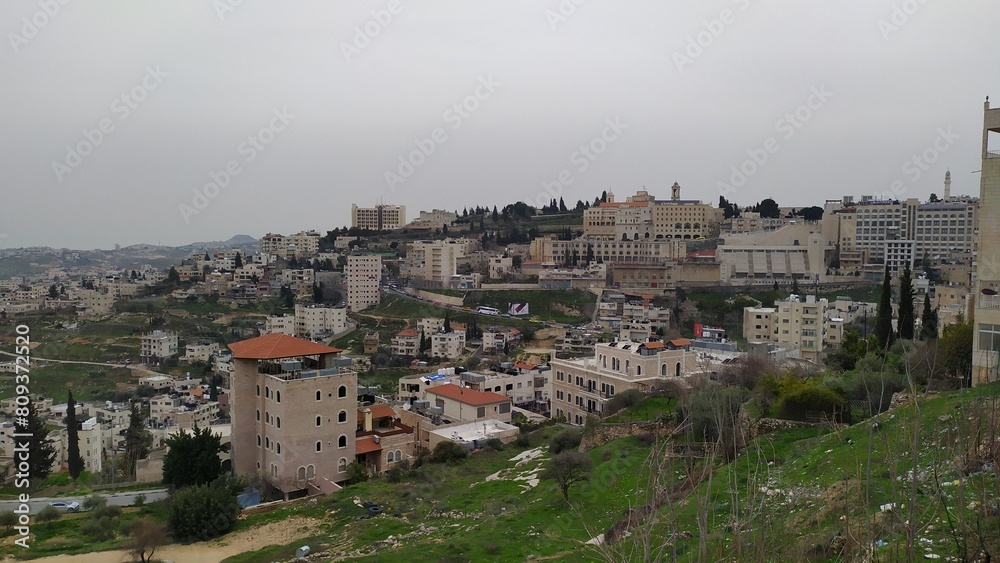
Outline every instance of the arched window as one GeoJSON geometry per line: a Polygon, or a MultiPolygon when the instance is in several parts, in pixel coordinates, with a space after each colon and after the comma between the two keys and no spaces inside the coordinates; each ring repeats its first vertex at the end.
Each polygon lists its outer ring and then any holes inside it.
{"type": "Polygon", "coordinates": [[[276,427],[280,429],[281,428],[281,424],[280,417],[276,417],[276,427]]]}
{"type": "Polygon", "coordinates": [[[256,421],[260,421],[260,409],[256,410],[256,421]]]}
{"type": "Polygon", "coordinates": [[[347,447],[347,438],[345,435],[341,435],[338,439],[338,447],[341,448],[347,447]]]}
{"type": "Polygon", "coordinates": [[[256,387],[256,396],[260,397],[260,387],[258,384],[256,387]]]}
{"type": "Polygon", "coordinates": [[[280,391],[276,391],[276,401],[280,403],[281,402],[281,398],[280,391]]]}
{"type": "Polygon", "coordinates": [[[677,362],[675,368],[675,373],[676,377],[680,377],[681,375],[681,366],[680,362],[677,362]]]}
{"type": "Polygon", "coordinates": [[[321,399],[321,391],[317,390],[315,394],[315,399],[316,401],[320,401],[321,399]]]}
{"type": "Polygon", "coordinates": [[[261,436],[259,435],[257,435],[257,446],[260,447],[261,445],[261,436]]]}
{"type": "Polygon", "coordinates": [[[347,461],[345,458],[340,458],[338,461],[338,472],[342,472],[346,471],[347,461]]]}
{"type": "Polygon", "coordinates": [[[625,364],[625,371],[628,372],[630,368],[630,360],[626,359],[625,364]]]}
{"type": "Polygon", "coordinates": [[[641,365],[637,365],[636,370],[636,374],[637,376],[641,376],[642,374],[642,370],[641,365]]]}
{"type": "Polygon", "coordinates": [[[271,422],[269,413],[265,412],[265,422],[266,424],[270,424],[271,422]]]}
{"type": "Polygon", "coordinates": [[[315,466],[311,464],[306,467],[306,479],[310,479],[314,478],[315,474],[315,466]]]}
{"type": "Polygon", "coordinates": [[[316,452],[321,452],[322,450],[322,443],[321,441],[317,441],[316,444],[316,452]]]}
{"type": "Polygon", "coordinates": [[[270,398],[270,391],[269,386],[265,386],[265,398],[270,398]]]}
{"type": "Polygon", "coordinates": [[[306,470],[304,466],[300,466],[297,470],[296,475],[297,480],[305,480],[306,470]]]}
{"type": "Polygon", "coordinates": [[[280,443],[276,443],[276,453],[280,455],[281,451],[280,443]]]}
{"type": "Polygon", "coordinates": [[[400,450],[396,450],[395,453],[395,459],[397,462],[402,461],[401,452],[400,450]]]}
{"type": "Polygon", "coordinates": [[[394,452],[390,451],[389,451],[386,458],[387,460],[387,462],[392,463],[394,460],[394,452]]]}
{"type": "Polygon", "coordinates": [[[271,448],[271,444],[269,438],[270,437],[265,437],[265,446],[268,450],[269,449],[271,448]]]}
{"type": "Polygon", "coordinates": [[[315,419],[316,425],[317,427],[321,426],[321,416],[317,416],[315,419]]]}
{"type": "Polygon", "coordinates": [[[338,389],[338,396],[339,398],[343,398],[347,397],[347,387],[345,386],[340,386],[338,389]]]}
{"type": "Polygon", "coordinates": [[[661,366],[660,375],[662,376],[666,376],[667,374],[667,368],[666,364],[662,364],[661,366]]]}
{"type": "Polygon", "coordinates": [[[341,410],[338,414],[338,422],[341,423],[347,422],[347,412],[343,410],[341,410]]]}

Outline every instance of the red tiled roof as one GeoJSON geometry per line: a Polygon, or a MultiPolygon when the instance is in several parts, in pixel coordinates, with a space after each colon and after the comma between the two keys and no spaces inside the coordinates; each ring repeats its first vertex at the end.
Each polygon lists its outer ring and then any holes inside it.
{"type": "Polygon", "coordinates": [[[380,444],[376,443],[370,436],[356,440],[356,455],[364,454],[375,451],[379,451],[382,449],[380,444]]]}
{"type": "Polygon", "coordinates": [[[278,333],[274,333],[230,344],[229,347],[233,353],[235,359],[275,359],[302,356],[341,353],[341,349],[328,346],[278,333]]]}
{"type": "MultiPolygon", "coordinates": [[[[391,406],[382,404],[384,405],[376,405],[369,407],[372,413],[373,420],[390,417],[394,418],[396,414],[394,410],[391,406]]],[[[358,409],[357,413],[359,422],[364,420],[364,414],[363,409],[358,409]]]]}
{"type": "Polygon", "coordinates": [[[396,334],[397,337],[415,337],[419,335],[419,334],[416,330],[411,328],[408,328],[403,330],[396,334]]]}
{"type": "Polygon", "coordinates": [[[427,392],[456,400],[460,402],[474,406],[480,406],[502,402],[509,402],[511,398],[492,392],[482,392],[471,389],[462,388],[454,384],[445,384],[428,388],[427,392]]]}
{"type": "Polygon", "coordinates": [[[522,362],[517,362],[514,367],[521,369],[528,370],[532,370],[536,369],[537,366],[535,365],[522,362]]]}
{"type": "Polygon", "coordinates": [[[689,346],[691,343],[691,341],[687,339],[673,339],[668,342],[674,346],[679,347],[689,346]]]}
{"type": "Polygon", "coordinates": [[[665,346],[663,342],[655,341],[657,342],[646,342],[644,346],[648,349],[655,349],[664,348],[665,346]]]}

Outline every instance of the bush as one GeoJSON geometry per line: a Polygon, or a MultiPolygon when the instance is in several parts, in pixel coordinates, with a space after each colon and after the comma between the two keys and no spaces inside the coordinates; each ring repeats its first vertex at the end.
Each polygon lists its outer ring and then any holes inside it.
{"type": "Polygon", "coordinates": [[[107,505],[107,502],[105,498],[95,493],[88,496],[84,501],[83,506],[86,511],[94,511],[107,505]]]}
{"type": "Polygon", "coordinates": [[[18,524],[18,516],[12,511],[0,511],[0,524],[4,529],[4,534],[9,534],[12,530],[14,526],[18,524]]]}
{"type": "Polygon", "coordinates": [[[116,528],[111,520],[105,519],[90,518],[80,525],[79,531],[89,538],[95,541],[105,541],[114,537],[116,528]]]}
{"type": "Polygon", "coordinates": [[[37,514],[35,518],[38,523],[42,524],[50,522],[60,518],[61,514],[59,510],[52,506],[46,506],[37,514]]]}
{"type": "Polygon", "coordinates": [[[503,450],[504,446],[503,442],[497,438],[491,438],[487,440],[487,447],[495,451],[499,451],[503,450]]]}
{"type": "Polygon", "coordinates": [[[145,494],[137,494],[134,498],[133,506],[138,507],[143,507],[145,503],[147,498],[145,494]]]}
{"type": "Polygon", "coordinates": [[[241,506],[237,500],[237,494],[243,487],[242,483],[225,475],[209,484],[190,487],[174,492],[169,502],[168,524],[174,538],[180,541],[206,540],[223,535],[232,529],[241,510],[241,506]]]}
{"type": "Polygon", "coordinates": [[[515,444],[519,447],[523,447],[525,448],[531,446],[531,441],[530,434],[522,431],[515,440],[515,444]]]}
{"type": "Polygon", "coordinates": [[[804,386],[789,393],[781,398],[779,412],[782,418],[794,420],[805,420],[813,415],[820,414],[834,418],[840,418],[843,410],[844,400],[841,396],[829,388],[813,386],[804,386]]]}
{"type": "Polygon", "coordinates": [[[403,479],[405,472],[402,468],[397,465],[395,465],[386,472],[386,478],[389,483],[400,483],[403,479]]]}
{"type": "Polygon", "coordinates": [[[558,454],[562,452],[578,448],[582,439],[582,431],[574,429],[565,429],[553,437],[550,443],[550,452],[554,455],[558,454]]]}
{"type": "Polygon", "coordinates": [[[460,445],[450,441],[444,441],[436,445],[430,457],[430,461],[434,463],[445,463],[449,465],[456,465],[468,456],[468,450],[460,445]]]}
{"type": "Polygon", "coordinates": [[[610,416],[624,409],[637,405],[644,397],[643,393],[637,389],[629,389],[616,394],[606,402],[603,412],[605,416],[610,416]]]}
{"type": "Polygon", "coordinates": [[[368,481],[371,475],[368,469],[365,465],[356,461],[347,465],[346,470],[348,477],[348,484],[351,485],[363,482],[368,481]]]}

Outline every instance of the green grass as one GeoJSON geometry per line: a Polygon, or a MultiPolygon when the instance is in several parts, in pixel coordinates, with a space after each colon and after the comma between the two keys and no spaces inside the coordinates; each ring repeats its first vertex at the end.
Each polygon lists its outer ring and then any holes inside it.
{"type": "Polygon", "coordinates": [[[495,291],[469,291],[465,299],[465,305],[472,307],[482,305],[496,308],[503,312],[507,311],[510,303],[528,303],[531,314],[543,320],[551,320],[558,323],[573,324],[588,322],[596,302],[596,296],[584,290],[499,290],[495,291]]]}
{"type": "Polygon", "coordinates": [[[675,398],[657,397],[649,397],[642,400],[639,404],[628,408],[606,419],[605,422],[610,423],[641,421],[653,421],[665,415],[672,415],[675,411],[677,406],[675,398]]]}

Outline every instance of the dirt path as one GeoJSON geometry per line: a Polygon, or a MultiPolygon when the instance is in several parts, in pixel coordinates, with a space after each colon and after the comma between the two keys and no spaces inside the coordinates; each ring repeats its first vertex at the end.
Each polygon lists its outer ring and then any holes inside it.
{"type": "MultiPolygon", "coordinates": [[[[180,563],[218,563],[231,556],[258,550],[271,545],[285,545],[293,542],[297,539],[315,535],[319,528],[319,520],[311,518],[292,518],[232,534],[218,540],[187,545],[173,544],[155,551],[155,559],[180,563]]],[[[48,563],[116,563],[130,561],[129,557],[124,551],[116,550],[75,555],[61,555],[37,559],[33,561],[48,563]]],[[[1,563],[8,563],[16,560],[8,558],[1,563]]]]}

